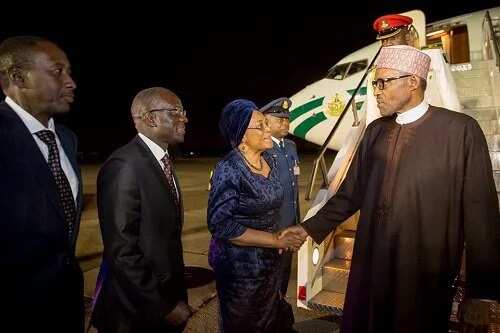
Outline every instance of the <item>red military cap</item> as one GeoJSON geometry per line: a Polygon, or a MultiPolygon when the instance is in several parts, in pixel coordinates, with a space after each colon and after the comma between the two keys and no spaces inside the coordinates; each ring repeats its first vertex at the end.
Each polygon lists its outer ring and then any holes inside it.
{"type": "Polygon", "coordinates": [[[396,35],[400,32],[403,27],[408,27],[412,24],[413,20],[412,18],[407,16],[396,14],[391,14],[389,15],[385,15],[378,18],[374,21],[373,26],[374,30],[378,32],[377,38],[378,40],[388,38],[396,35]]]}

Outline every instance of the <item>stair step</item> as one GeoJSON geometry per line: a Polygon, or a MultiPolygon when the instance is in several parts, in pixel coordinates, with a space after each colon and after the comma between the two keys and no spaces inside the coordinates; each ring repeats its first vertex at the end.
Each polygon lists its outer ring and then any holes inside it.
{"type": "Polygon", "coordinates": [[[467,88],[458,89],[457,94],[458,92],[459,100],[460,104],[463,105],[464,109],[486,108],[490,108],[495,106],[495,102],[492,93],[491,88],[482,88],[473,87],[467,88]]]}
{"type": "Polygon", "coordinates": [[[490,157],[492,164],[492,168],[495,172],[496,171],[500,170],[500,151],[493,151],[495,152],[490,152],[490,157]]]}
{"type": "Polygon", "coordinates": [[[500,151],[500,134],[495,134],[497,135],[485,135],[486,140],[488,145],[488,148],[490,152],[500,151]]]}
{"type": "Polygon", "coordinates": [[[471,62],[470,60],[471,68],[472,70],[487,69],[489,69],[490,63],[490,61],[488,60],[472,60],[471,62]]]}
{"type": "Polygon", "coordinates": [[[355,237],[355,232],[350,230],[345,230],[336,235],[335,234],[334,245],[334,257],[337,259],[351,260],[352,259],[355,237]]]}
{"type": "Polygon", "coordinates": [[[489,78],[489,72],[486,70],[474,70],[476,71],[464,72],[459,72],[468,74],[458,74],[454,76],[456,84],[457,92],[459,98],[471,98],[491,95],[491,84],[489,78]]]}
{"type": "Polygon", "coordinates": [[[500,120],[496,119],[494,120],[478,120],[478,122],[482,130],[485,135],[489,135],[500,134],[500,120]]]}
{"type": "Polygon", "coordinates": [[[344,304],[345,294],[341,293],[337,293],[325,290],[322,290],[308,302],[308,306],[312,309],[318,311],[326,313],[331,313],[339,317],[341,317],[343,313],[343,308],[344,304]]]}
{"type": "Polygon", "coordinates": [[[498,118],[497,113],[495,108],[475,108],[473,109],[465,109],[464,108],[463,113],[468,115],[479,121],[480,120],[494,120],[498,118]]]}
{"type": "Polygon", "coordinates": [[[349,273],[351,265],[351,261],[349,260],[334,259],[323,266],[323,290],[326,290],[339,293],[345,293],[346,291],[349,273]]]}

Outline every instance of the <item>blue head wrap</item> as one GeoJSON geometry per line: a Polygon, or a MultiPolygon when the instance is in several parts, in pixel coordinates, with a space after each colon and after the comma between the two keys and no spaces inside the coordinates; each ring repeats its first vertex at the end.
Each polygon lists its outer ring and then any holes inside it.
{"type": "Polygon", "coordinates": [[[226,105],[222,111],[219,123],[219,128],[223,136],[226,140],[233,148],[239,145],[249,124],[253,112],[258,110],[257,106],[251,101],[243,99],[237,99],[226,105]]]}

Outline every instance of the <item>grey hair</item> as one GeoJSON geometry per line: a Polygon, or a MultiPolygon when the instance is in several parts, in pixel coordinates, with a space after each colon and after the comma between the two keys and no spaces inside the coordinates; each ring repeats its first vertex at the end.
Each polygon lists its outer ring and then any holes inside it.
{"type": "Polygon", "coordinates": [[[134,98],[132,104],[131,109],[131,113],[134,118],[140,118],[149,110],[154,108],[161,94],[164,93],[176,96],[173,92],[168,89],[161,87],[152,87],[140,91],[134,98]]]}

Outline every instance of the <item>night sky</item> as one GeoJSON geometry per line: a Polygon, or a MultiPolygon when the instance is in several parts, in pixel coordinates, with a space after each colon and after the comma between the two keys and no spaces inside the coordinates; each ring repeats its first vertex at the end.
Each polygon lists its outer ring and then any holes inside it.
{"type": "MultiPolygon", "coordinates": [[[[76,98],[71,112],[58,120],[77,132],[83,159],[91,159],[95,151],[102,158],[118,147],[128,142],[135,134],[129,114],[130,105],[135,93],[144,88],[154,86],[167,87],[179,95],[188,113],[186,140],[179,150],[185,153],[191,151],[201,154],[219,154],[224,145],[217,128],[219,112],[226,103],[236,98],[249,98],[260,106],[277,97],[292,95],[307,85],[322,78],[330,67],[344,56],[372,42],[376,36],[370,25],[380,15],[416,9],[424,10],[428,22],[500,5],[500,1],[470,1],[466,4],[444,5],[444,1],[408,1],[379,1],[369,6],[358,2],[350,12],[345,6],[333,3],[327,6],[317,3],[306,7],[309,2],[281,8],[252,8],[239,4],[233,7],[217,8],[209,6],[180,10],[150,7],[122,14],[123,10],[102,12],[96,9],[76,19],[66,16],[63,22],[46,16],[21,24],[4,24],[0,37],[24,34],[43,36],[57,43],[67,54],[72,65],[73,77],[77,83],[76,98]]],[[[312,145],[302,144],[298,147],[311,151],[312,145]]]]}

